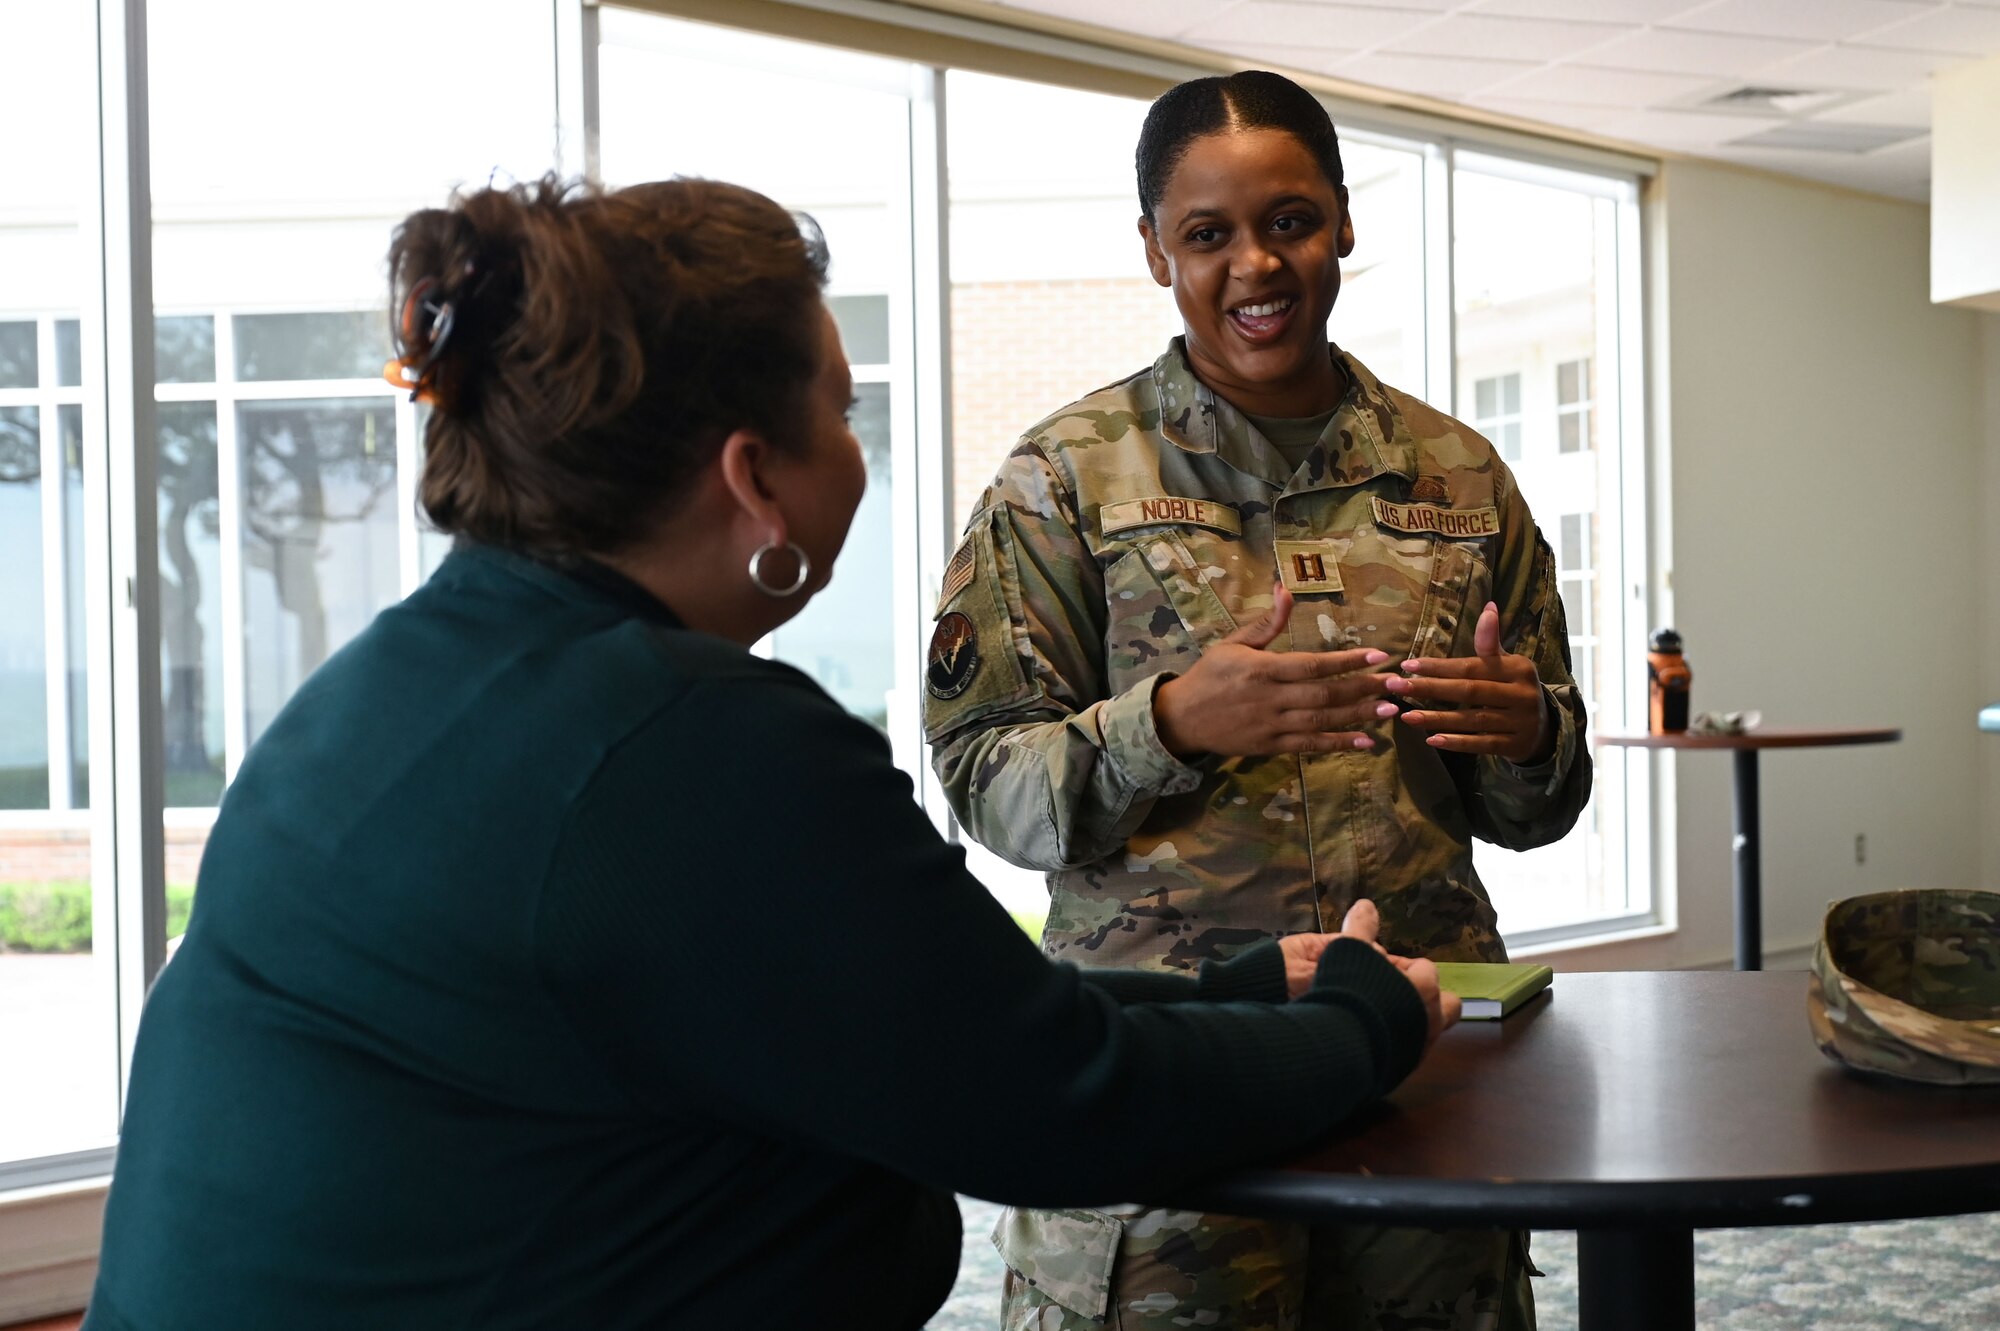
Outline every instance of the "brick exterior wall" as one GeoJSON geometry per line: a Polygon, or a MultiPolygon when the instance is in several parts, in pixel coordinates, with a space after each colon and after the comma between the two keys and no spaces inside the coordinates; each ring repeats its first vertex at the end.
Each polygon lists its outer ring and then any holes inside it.
{"type": "Polygon", "coordinates": [[[953,530],[957,531],[1021,434],[1038,420],[1095,389],[1150,366],[1180,327],[1171,294],[1143,275],[1131,278],[1001,282],[955,285],[952,290],[952,334],[954,489],[953,530]]]}
{"type": "MultiPolygon", "coordinates": [[[[81,828],[30,828],[0,827],[0,883],[87,881],[91,878],[91,851],[89,831],[81,828]]],[[[206,827],[171,827],[166,830],[166,881],[171,884],[193,884],[209,831],[206,827]]]]}

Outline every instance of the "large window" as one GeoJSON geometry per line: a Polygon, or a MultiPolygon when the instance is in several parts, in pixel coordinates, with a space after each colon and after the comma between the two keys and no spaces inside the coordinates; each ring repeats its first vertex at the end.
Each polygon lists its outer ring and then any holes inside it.
{"type": "MultiPolygon", "coordinates": [[[[1454,176],[1456,361],[1462,403],[1510,464],[1555,554],[1576,679],[1597,730],[1623,728],[1631,717],[1644,625],[1628,614],[1640,561],[1627,553],[1638,534],[1638,472],[1626,433],[1620,369],[1634,353],[1629,330],[1635,294],[1630,184],[1461,151],[1454,176]]],[[[1651,905],[1643,766],[1610,749],[1599,751],[1595,795],[1572,834],[1557,844],[1519,855],[1479,846],[1475,855],[1510,938],[1559,935],[1646,913],[1651,905]]]]}
{"type": "Polygon", "coordinates": [[[163,766],[169,900],[190,894],[206,831],[228,779],[301,682],[380,611],[417,586],[440,553],[414,512],[415,477],[421,453],[419,409],[380,377],[390,350],[385,259],[390,229],[412,209],[438,205],[455,186],[537,176],[555,166],[556,64],[548,0],[375,0],[288,15],[284,45],[315,53],[309,62],[254,58],[275,37],[269,9],[250,0],[153,0],[149,12],[163,766]],[[353,97],[353,71],[378,61],[384,31],[404,49],[452,49],[451,109],[416,121],[401,99],[353,97]],[[229,153],[214,151],[213,125],[230,124],[229,153]]]}
{"type": "MultiPolygon", "coordinates": [[[[442,545],[413,512],[421,411],[380,379],[388,348],[384,258],[392,225],[462,183],[538,176],[556,165],[557,68],[550,0],[378,0],[284,15],[246,0],[155,0],[147,6],[156,423],[157,582],[132,594],[158,598],[161,688],[152,708],[163,769],[164,917],[170,938],[184,927],[213,811],[245,753],[308,674],[434,566],[442,545]],[[355,71],[381,67],[386,32],[401,50],[452,50],[450,101],[417,124],[408,99],[355,95],[355,71]],[[312,59],[269,59],[274,43],[312,59]]],[[[0,19],[0,48],[25,55],[0,87],[0,113],[21,132],[0,137],[0,172],[23,186],[0,201],[0,1040],[16,1092],[0,1098],[0,1162],[79,1151],[112,1140],[119,1089],[118,981],[105,939],[138,923],[111,909],[112,884],[92,874],[112,830],[109,784],[92,782],[90,705],[110,667],[89,626],[117,608],[101,575],[107,493],[89,467],[105,406],[95,220],[95,5],[8,6],[0,19]]]]}
{"type": "MultiPolygon", "coordinates": [[[[941,825],[948,824],[919,740],[917,678],[940,571],[972,503],[1022,429],[1058,406],[1150,363],[1180,326],[1171,298],[1144,269],[1131,164],[1144,101],[911,63],[568,0],[373,0],[283,12],[252,0],[151,0],[148,66],[129,84],[84,0],[0,11],[0,49],[35,53],[0,83],[0,172],[28,186],[0,198],[0,1048],[34,1095],[0,1097],[0,1164],[108,1144],[115,1125],[121,1054],[144,988],[129,975],[141,891],[103,868],[141,863],[139,827],[165,841],[165,883],[145,907],[180,929],[214,812],[247,752],[311,671],[435,568],[446,546],[415,512],[425,412],[378,378],[387,350],[384,255],[393,224],[460,186],[596,167],[612,186],[679,173],[738,180],[818,219],[835,255],[829,297],[854,369],[869,488],[830,588],[759,648],[799,666],[887,735],[941,825]],[[102,72],[149,93],[154,421],[140,449],[116,405],[122,260],[97,241],[124,160],[102,161],[93,91],[102,72]],[[148,465],[158,576],[124,585],[118,495],[148,465]],[[133,674],[127,610],[157,607],[159,688],[150,698],[110,687],[133,674]],[[157,806],[109,756],[135,732],[156,735],[165,782],[157,806]],[[404,52],[450,53],[409,65],[397,96],[358,95],[404,52]]],[[[1343,150],[1357,238],[1331,331],[1380,377],[1480,425],[1509,458],[1556,553],[1578,676],[1599,726],[1625,723],[1643,624],[1631,601],[1644,547],[1634,450],[1635,190],[1630,178],[1532,165],[1408,130],[1344,123],[1343,150]]],[[[1572,838],[1523,857],[1481,846],[1480,862],[1514,943],[1585,931],[1650,910],[1645,767],[1622,759],[1600,767],[1597,800],[1572,838]]],[[[1039,908],[1039,882],[975,854],[975,867],[1011,906],[1039,908]]]]}
{"type": "Polygon", "coordinates": [[[919,603],[914,572],[898,579],[897,528],[916,503],[896,458],[914,449],[908,380],[911,269],[909,155],[911,74],[903,64],[624,11],[605,10],[600,51],[601,157],[604,181],[613,186],[678,175],[707,176],[746,185],[813,217],[825,233],[833,257],[828,294],[857,385],[854,424],[868,464],[868,486],[830,585],[758,649],[805,670],[849,709],[889,733],[900,760],[913,770],[921,763],[909,667],[917,638],[905,619],[919,603]],[[738,95],[754,84],[756,97],[738,95]]]}

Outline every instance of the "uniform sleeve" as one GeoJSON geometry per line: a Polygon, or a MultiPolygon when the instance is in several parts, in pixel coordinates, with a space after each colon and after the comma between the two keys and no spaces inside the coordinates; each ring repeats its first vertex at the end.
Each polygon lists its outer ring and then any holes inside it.
{"type": "Polygon", "coordinates": [[[1105,605],[1101,573],[1082,537],[1076,503],[1038,447],[1026,441],[1011,455],[973,516],[945,578],[927,668],[924,716],[934,769],[960,822],[980,844],[1019,867],[1049,871],[1093,863],[1123,846],[1159,796],[1198,787],[1202,772],[1170,755],[1158,737],[1152,695],[1169,674],[1155,676],[1115,696],[1105,697],[1105,605]]]}
{"type": "Polygon", "coordinates": [[[1492,595],[1501,613],[1503,650],[1533,659],[1544,690],[1545,705],[1556,728],[1555,750],[1546,761],[1526,767],[1496,756],[1482,755],[1471,766],[1467,805],[1475,835],[1513,850],[1527,849],[1560,840],[1573,827],[1592,790],[1593,767],[1586,740],[1587,711],[1573,678],[1563,604],[1557,588],[1554,558],[1511,474],[1502,471],[1502,542],[1492,595]]]}
{"type": "Polygon", "coordinates": [[[962,852],[939,839],[879,735],[801,679],[796,684],[712,681],[623,741],[575,803],[547,880],[536,932],[543,989],[644,1115],[746,1132],[877,1164],[930,1185],[1028,1206],[1084,1205],[1157,1196],[1202,1173],[1301,1145],[1395,1085],[1422,1056],[1426,1018],[1412,986],[1365,944],[1339,939],[1326,950],[1314,988],[1297,1002],[1120,1002],[1074,967],[1047,960],[965,868],[962,852]],[[1173,1106],[1174,1150],[1133,1151],[1132,1125],[1157,1120],[1161,1105],[1173,1106]]]}

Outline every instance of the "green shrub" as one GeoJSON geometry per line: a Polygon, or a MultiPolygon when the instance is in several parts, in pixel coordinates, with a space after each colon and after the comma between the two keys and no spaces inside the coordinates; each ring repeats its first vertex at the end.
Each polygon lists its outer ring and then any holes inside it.
{"type": "MultiPolygon", "coordinates": [[[[77,953],[90,951],[92,941],[92,896],[90,883],[73,880],[0,883],[0,952],[77,953]]],[[[185,931],[195,889],[191,884],[168,884],[166,935],[171,938],[185,931]]]]}

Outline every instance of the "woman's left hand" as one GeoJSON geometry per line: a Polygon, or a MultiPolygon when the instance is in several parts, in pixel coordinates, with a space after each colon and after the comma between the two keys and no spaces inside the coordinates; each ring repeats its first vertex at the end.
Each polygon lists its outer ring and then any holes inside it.
{"type": "MultiPolygon", "coordinates": [[[[1531,658],[1502,652],[1498,606],[1489,601],[1476,623],[1472,657],[1418,658],[1403,662],[1404,677],[1389,676],[1384,687],[1393,695],[1416,705],[1400,715],[1403,722],[1428,733],[1428,745],[1450,751],[1501,756],[1523,766],[1546,762],[1554,750],[1556,734],[1537,669],[1531,658]],[[1424,710],[1425,705],[1452,704],[1450,710],[1424,710]]],[[[1381,716],[1394,715],[1394,704],[1382,704],[1381,716]]]]}

